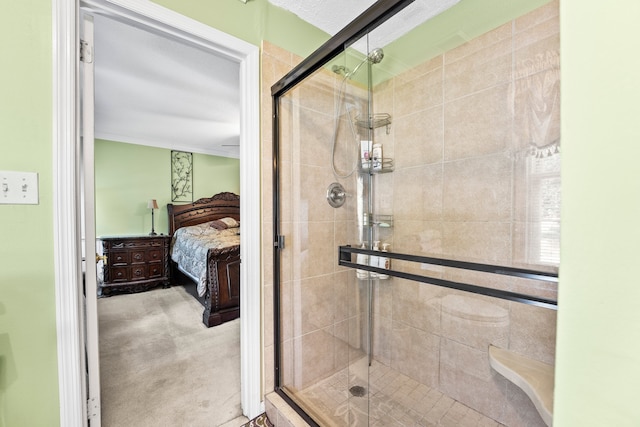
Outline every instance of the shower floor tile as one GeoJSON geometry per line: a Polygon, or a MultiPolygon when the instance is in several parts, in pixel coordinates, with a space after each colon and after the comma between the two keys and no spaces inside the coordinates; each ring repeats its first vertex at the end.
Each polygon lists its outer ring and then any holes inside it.
{"type": "Polygon", "coordinates": [[[352,396],[348,390],[354,386],[367,387],[366,378],[361,378],[349,373],[348,367],[329,377],[301,391],[297,395],[314,413],[323,415],[322,424],[331,427],[361,427],[365,426],[380,427],[398,427],[402,426],[421,427],[504,427],[503,425],[432,388],[418,382],[374,360],[369,371],[369,393],[361,397],[352,396]]]}

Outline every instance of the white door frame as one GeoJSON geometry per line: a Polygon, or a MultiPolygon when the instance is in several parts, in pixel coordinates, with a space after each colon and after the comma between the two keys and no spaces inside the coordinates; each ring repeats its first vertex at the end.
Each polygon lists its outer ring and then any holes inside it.
{"type": "MultiPolygon", "coordinates": [[[[78,60],[79,33],[78,28],[79,0],[52,0],[53,58],[53,155],[54,249],[60,417],[60,426],[87,426],[82,299],[80,289],[82,282],[81,259],[79,155],[78,142],[80,123],[79,117],[78,60]]],[[[146,0],[87,0],[82,3],[91,7],[92,11],[107,11],[134,24],[143,25],[216,51],[237,62],[240,67],[241,125],[240,142],[240,212],[243,223],[241,246],[241,396],[243,412],[250,419],[265,411],[261,398],[260,245],[260,167],[259,48],[255,46],[146,0]]]]}
{"type": "Polygon", "coordinates": [[[93,60],[94,38],[94,16],[88,13],[80,13],[79,34],[83,41],[84,60],[79,63],[79,84],[81,96],[81,137],[79,142],[81,157],[80,166],[81,208],[81,230],[84,259],[84,274],[83,281],[84,293],[81,289],[78,293],[84,295],[83,302],[84,311],[81,318],[84,323],[86,356],[87,388],[87,417],[91,427],[101,427],[101,411],[100,362],[97,295],[98,288],[97,273],[97,264],[93,256],[97,251],[96,244],[95,203],[95,172],[94,168],[95,152],[94,127],[95,115],[95,64],[93,60]]]}

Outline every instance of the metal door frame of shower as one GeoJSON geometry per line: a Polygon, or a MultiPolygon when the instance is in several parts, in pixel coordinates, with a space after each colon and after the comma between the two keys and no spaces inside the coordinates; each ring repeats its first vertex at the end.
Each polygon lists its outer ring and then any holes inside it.
{"type": "Polygon", "coordinates": [[[271,97],[279,97],[317,70],[328,61],[336,56],[357,40],[386,21],[415,0],[379,0],[369,8],[317,49],[271,87],[271,97]]]}
{"type": "Polygon", "coordinates": [[[273,301],[274,327],[274,382],[275,392],[285,400],[304,420],[312,426],[320,426],[301,407],[282,390],[280,378],[281,353],[280,348],[280,266],[280,255],[285,243],[280,227],[279,157],[279,98],[317,70],[363,36],[386,21],[415,0],[379,0],[316,50],[271,87],[273,113],[272,117],[273,149],[272,157],[273,161],[272,181],[273,189],[273,245],[274,249],[273,260],[274,297],[273,301]]]}

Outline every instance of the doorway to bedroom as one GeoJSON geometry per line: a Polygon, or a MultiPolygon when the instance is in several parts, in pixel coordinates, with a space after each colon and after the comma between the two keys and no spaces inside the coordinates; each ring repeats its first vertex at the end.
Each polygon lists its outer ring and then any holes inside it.
{"type": "MultiPolygon", "coordinates": [[[[105,249],[100,243],[125,236],[124,245],[162,241],[169,233],[167,204],[182,205],[223,192],[240,193],[239,139],[239,65],[178,40],[129,25],[97,14],[95,18],[95,206],[98,252],[105,249]],[[188,161],[189,182],[178,190],[175,164],[176,152],[188,161]],[[148,200],[156,200],[157,207],[152,218],[148,200]],[[154,231],[158,238],[148,237],[154,231]]],[[[201,323],[205,299],[198,298],[194,283],[172,270],[171,287],[164,289],[160,282],[147,283],[152,274],[148,270],[141,281],[135,276],[134,267],[112,266],[116,252],[112,250],[108,266],[102,260],[97,267],[99,273],[126,269],[126,279],[107,277],[112,285],[98,287],[107,291],[97,300],[99,337],[100,385],[103,426],[142,425],[151,420],[175,425],[190,419],[195,426],[205,421],[219,425],[241,417],[240,392],[240,338],[239,319],[210,329],[201,323]],[[202,363],[209,359],[216,363],[202,363]]]]}
{"type": "MultiPolygon", "coordinates": [[[[147,32],[143,46],[135,46],[133,33],[142,31],[139,25],[130,25],[92,11],[96,23],[95,58],[95,218],[97,237],[130,236],[147,237],[154,232],[161,238],[169,234],[166,205],[187,203],[222,192],[240,193],[240,104],[240,66],[237,61],[221,66],[220,56],[202,46],[191,46],[182,39],[168,36],[161,31],[147,32]],[[187,153],[192,158],[190,200],[182,193],[177,201],[172,188],[172,157],[174,152],[187,153]],[[218,87],[228,99],[223,102],[220,96],[212,96],[203,82],[193,77],[187,70],[203,74],[203,65],[210,75],[212,69],[224,75],[207,88],[218,87]],[[136,60],[144,50],[147,58],[137,64],[140,74],[128,72],[122,64],[132,65],[124,51],[129,51],[136,60]],[[204,110],[219,103],[226,117],[213,118],[204,110]],[[188,93],[194,87],[212,99],[213,103],[188,93]],[[148,209],[148,200],[156,200],[159,210],[148,209]],[[196,56],[196,66],[185,59],[196,56]],[[101,56],[109,48],[115,55],[101,56]],[[180,113],[170,112],[177,103],[180,113]],[[172,43],[179,46],[177,50],[167,46],[172,43]],[[219,62],[214,67],[207,59],[219,62]],[[189,103],[195,104],[195,108],[187,109],[189,103]],[[115,81],[126,85],[109,85],[115,81]],[[116,40],[124,34],[126,40],[116,40]],[[228,103],[236,103],[235,110],[228,103]]],[[[240,389],[241,375],[240,320],[209,329],[203,325],[201,304],[180,285],[166,289],[161,287],[133,293],[125,292],[98,300],[100,343],[102,419],[106,425],[123,425],[109,414],[111,403],[118,412],[125,411],[141,414],[146,422],[153,418],[155,408],[168,406],[157,400],[163,395],[175,405],[184,400],[182,421],[190,419],[197,424],[196,412],[208,413],[207,420],[229,421],[242,415],[240,389]],[[215,356],[214,349],[223,349],[217,369],[210,375],[202,375],[202,360],[215,356]],[[230,396],[216,402],[221,392],[214,379],[217,371],[233,375],[219,378],[230,385],[230,396]],[[126,369],[135,366],[134,372],[146,375],[150,380],[136,390],[140,377],[126,374],[126,369]],[[195,360],[193,381],[184,380],[190,358],[195,360]],[[109,390],[109,381],[119,377],[122,381],[112,381],[119,389],[109,390]],[[233,401],[229,408],[220,406],[220,401],[233,401]],[[122,387],[134,390],[128,399],[122,387]],[[144,408],[142,396],[148,396],[149,406],[144,408]]],[[[255,409],[245,408],[244,412],[253,415],[255,409]]],[[[160,413],[156,421],[168,421],[160,413]]],[[[98,252],[104,247],[98,239],[98,252]]],[[[246,257],[247,264],[252,264],[252,257],[246,257]]],[[[98,265],[98,272],[105,271],[102,265],[98,265]]],[[[244,143],[251,140],[244,134],[244,143]]],[[[245,174],[243,181],[251,180],[245,174]]]]}

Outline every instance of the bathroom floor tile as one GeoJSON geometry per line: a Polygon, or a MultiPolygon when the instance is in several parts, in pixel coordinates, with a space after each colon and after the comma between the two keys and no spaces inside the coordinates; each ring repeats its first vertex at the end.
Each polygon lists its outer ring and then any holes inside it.
{"type": "Polygon", "coordinates": [[[361,397],[354,396],[348,391],[348,387],[359,386],[366,387],[366,380],[349,373],[348,367],[299,392],[298,396],[308,408],[312,408],[314,413],[323,415],[322,424],[331,427],[381,426],[388,427],[402,426],[447,427],[487,426],[504,427],[503,425],[438,391],[416,381],[375,360],[371,364],[369,375],[370,382],[368,393],[361,397]]]}

